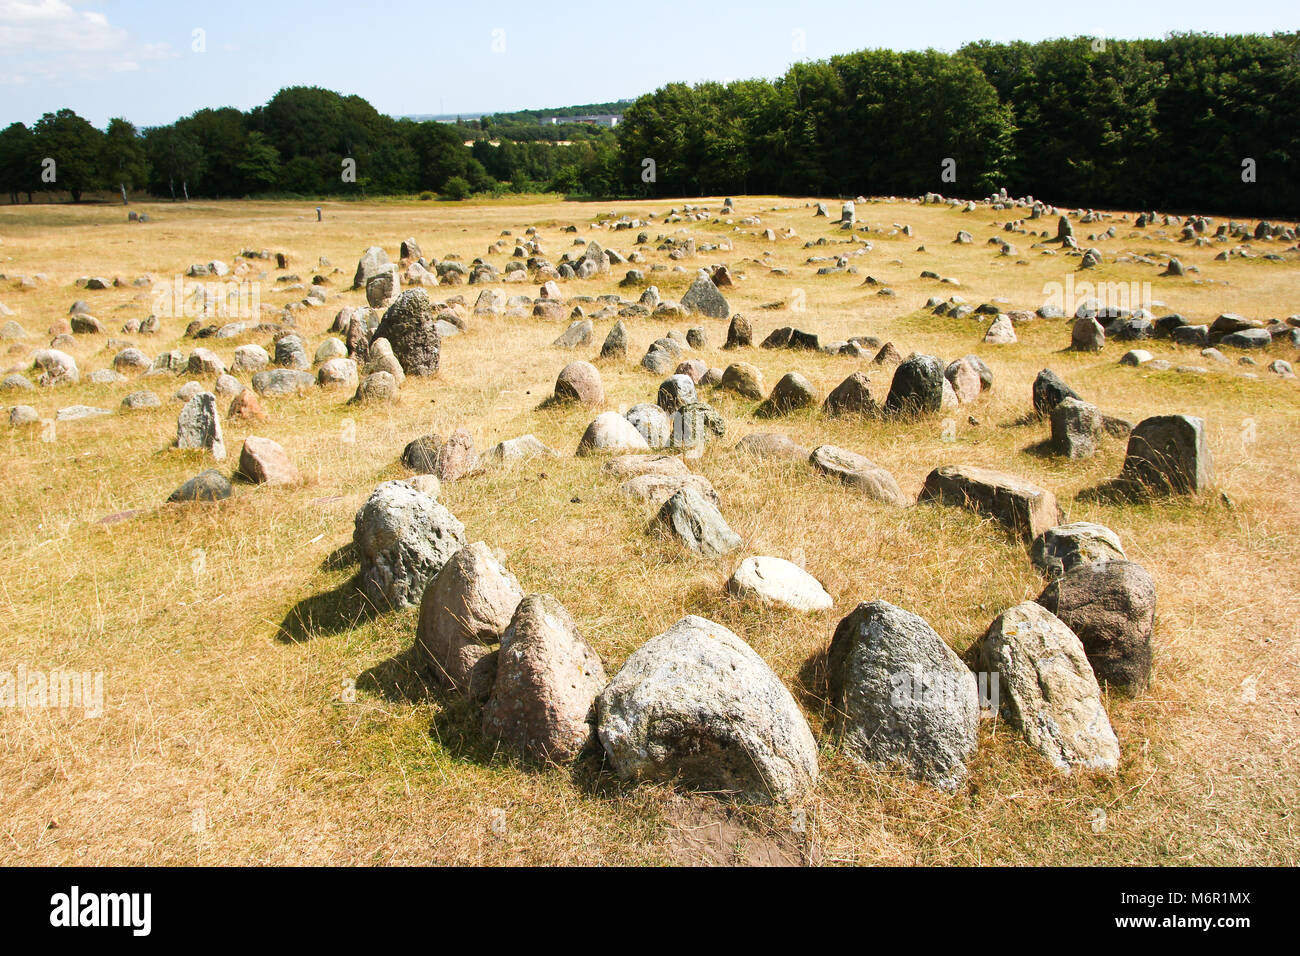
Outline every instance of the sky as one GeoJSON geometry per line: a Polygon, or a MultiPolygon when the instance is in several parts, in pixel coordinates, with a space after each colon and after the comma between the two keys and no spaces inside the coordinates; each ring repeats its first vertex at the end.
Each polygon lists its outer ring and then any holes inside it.
{"type": "Polygon", "coordinates": [[[673,81],[693,82],[779,76],[792,63],[868,48],[952,50],[978,39],[1031,41],[1060,36],[1159,37],[1173,31],[1264,33],[1300,30],[1300,4],[1293,0],[1134,2],[1130,0],[1002,0],[986,3],[958,0],[849,0],[717,2],[713,0],[617,0],[611,3],[479,2],[356,0],[226,0],[197,3],[186,0],[0,0],[0,127],[19,120],[30,125],[43,113],[69,107],[102,128],[113,116],[123,116],[142,127],[170,122],[204,107],[233,106],[245,110],[265,102],[285,85],[314,85],[364,97],[380,111],[394,115],[494,112],[629,99],[673,81]]]}

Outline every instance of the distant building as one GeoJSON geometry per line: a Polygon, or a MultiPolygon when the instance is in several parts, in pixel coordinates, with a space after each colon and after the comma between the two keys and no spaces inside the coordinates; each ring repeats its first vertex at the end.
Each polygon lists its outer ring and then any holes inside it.
{"type": "Polygon", "coordinates": [[[541,121],[543,125],[577,124],[579,123],[603,126],[610,128],[616,127],[621,119],[621,114],[590,114],[575,116],[563,116],[544,118],[541,121]]]}

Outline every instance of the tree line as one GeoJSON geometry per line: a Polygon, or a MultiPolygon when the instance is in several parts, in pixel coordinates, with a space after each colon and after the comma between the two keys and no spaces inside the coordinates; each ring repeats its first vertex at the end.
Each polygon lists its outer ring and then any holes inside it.
{"type": "Polygon", "coordinates": [[[1061,39],[1032,43],[972,43],[955,52],[867,50],[793,65],[780,78],[667,85],[632,102],[615,130],[587,128],[567,146],[533,139],[534,110],[454,124],[385,117],[362,98],[310,87],[288,87],[254,110],[204,109],[168,125],[141,130],[117,117],[102,132],[68,109],[44,115],[29,128],[17,122],[0,132],[0,181],[14,203],[39,191],[62,191],[77,201],[89,191],[146,192],[159,198],[415,194],[461,198],[475,192],[555,191],[588,196],[684,196],[759,193],[818,196],[941,193],[976,197],[1004,187],[1014,196],[1030,194],[1057,205],[1207,211],[1295,218],[1300,210],[1300,32],[1267,36],[1183,34],[1148,40],[1061,39]]]}
{"type": "Polygon", "coordinates": [[[914,195],[930,191],[965,196],[983,195],[1005,186],[1013,196],[1033,195],[1062,206],[1179,209],[1296,217],[1300,205],[1300,33],[1228,36],[1177,33],[1158,40],[1059,39],[1035,43],[973,43],[954,53],[870,50],[794,65],[779,79],[666,86],[637,100],[624,115],[619,131],[622,181],[639,194],[666,196],[765,193],[808,195],[914,195]]]}
{"type": "Polygon", "coordinates": [[[69,109],[45,114],[30,127],[15,122],[0,132],[0,183],[14,203],[41,191],[69,194],[75,203],[91,192],[112,191],[127,199],[136,192],[176,199],[262,195],[353,196],[429,193],[461,198],[478,191],[617,191],[613,133],[565,146],[551,144],[474,141],[472,149],[459,125],[391,118],[378,112],[365,99],[313,87],[292,87],[280,91],[266,104],[245,112],[234,108],[202,109],[171,124],[140,130],[124,118],[113,118],[103,132],[69,109]]]}

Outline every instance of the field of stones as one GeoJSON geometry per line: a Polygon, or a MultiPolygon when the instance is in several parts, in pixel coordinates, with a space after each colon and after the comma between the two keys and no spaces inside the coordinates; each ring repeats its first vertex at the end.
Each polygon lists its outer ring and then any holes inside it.
{"type": "Polygon", "coordinates": [[[5,491],[0,537],[0,825],[9,861],[20,864],[1296,864],[1300,732],[1296,456],[1300,435],[1300,247],[1295,224],[1062,208],[1004,194],[980,199],[717,197],[696,202],[513,200],[342,203],[226,202],[0,207],[0,441],[5,491]]]}

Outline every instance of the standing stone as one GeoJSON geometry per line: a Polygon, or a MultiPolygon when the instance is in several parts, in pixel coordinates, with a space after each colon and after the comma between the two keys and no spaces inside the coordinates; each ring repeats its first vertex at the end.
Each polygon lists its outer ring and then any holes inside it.
{"type": "Polygon", "coordinates": [[[995,318],[986,332],[983,341],[987,344],[999,345],[1014,344],[1018,341],[1012,320],[1006,314],[998,314],[995,318]]]}
{"type": "Polygon", "coordinates": [[[693,380],[687,374],[675,374],[664,381],[659,388],[657,396],[657,404],[668,414],[675,412],[679,407],[693,403],[697,400],[696,390],[693,380]]]}
{"type": "Polygon", "coordinates": [[[360,558],[359,578],[362,591],[378,611],[397,610],[419,603],[427,584],[465,542],[463,525],[443,505],[405,482],[389,481],[379,485],[356,514],[354,522],[354,544],[360,558]]]}
{"type": "Polygon", "coordinates": [[[1035,601],[1054,614],[1078,636],[1098,679],[1127,694],[1134,694],[1146,688],[1149,682],[1152,658],[1152,637],[1156,599],[1154,581],[1142,565],[1122,560],[1112,560],[1077,566],[1057,580],[1050,583],[1035,601]]]}
{"type": "Polygon", "coordinates": [[[628,343],[627,328],[623,321],[619,319],[610,330],[602,346],[600,358],[604,360],[625,360],[628,352],[628,343]]]}
{"type": "Polygon", "coordinates": [[[1088,522],[1075,522],[1047,529],[1035,538],[1031,546],[1030,555],[1032,563],[1052,580],[1080,566],[1105,561],[1125,561],[1126,555],[1118,537],[1110,528],[1088,522]]]}
{"type": "Polygon", "coordinates": [[[494,557],[486,544],[480,541],[467,545],[455,552],[428,584],[422,595],[415,647],[416,656],[444,687],[462,692],[470,690],[475,669],[501,639],[523,595],[516,578],[494,557]]]}
{"type": "Polygon", "coordinates": [[[358,262],[353,282],[353,289],[362,289],[366,287],[367,280],[386,266],[391,266],[391,261],[385,250],[380,247],[373,246],[366,249],[358,262]]]}
{"type": "Polygon", "coordinates": [[[305,371],[311,369],[311,363],[306,354],[304,343],[298,335],[294,334],[281,336],[274,344],[274,364],[278,367],[301,371],[305,371]]]}
{"type": "Polygon", "coordinates": [[[810,790],[818,778],[817,747],[811,732],[791,693],[752,648],[730,630],[702,618],[689,615],[633,653],[597,700],[598,734],[612,765],[619,776],[636,780],[673,782],[686,788],[724,794],[757,803],[793,800],[810,790]]]}
{"type": "Polygon", "coordinates": [[[1120,748],[1101,699],[1101,691],[1081,641],[1061,620],[1037,603],[1026,602],[1007,610],[993,622],[979,644],[980,668],[998,673],[1001,710],[1008,719],[1053,766],[1067,774],[1075,767],[1113,772],[1118,768],[1120,748]]]}
{"type": "Polygon", "coordinates": [[[226,455],[220,419],[216,405],[216,396],[209,392],[200,392],[187,401],[178,418],[176,447],[182,449],[201,449],[209,451],[216,460],[224,460],[226,455]]]}
{"type": "Polygon", "coordinates": [[[732,363],[723,372],[719,387],[726,390],[735,392],[746,398],[760,400],[764,398],[764,384],[761,371],[753,365],[746,363],[732,363]]]}
{"type": "Polygon", "coordinates": [[[273,440],[250,435],[245,441],[241,452],[238,473],[255,484],[284,485],[297,483],[301,478],[299,471],[293,464],[282,446],[273,440]]]}
{"type": "Polygon", "coordinates": [[[651,531],[663,530],[675,537],[686,547],[710,558],[723,555],[741,546],[743,540],[729,526],[717,508],[696,489],[687,486],[672,496],[664,505],[651,525],[651,531]]]}
{"type": "Polygon", "coordinates": [[[1152,494],[1197,494],[1207,489],[1213,479],[1213,460],[1206,438],[1203,418],[1181,415],[1167,415],[1145,419],[1134,428],[1130,436],[1119,481],[1152,494]]]}
{"type": "Polygon", "coordinates": [[[568,327],[565,332],[555,339],[552,345],[558,348],[574,349],[589,344],[593,335],[593,324],[591,319],[584,318],[573,321],[568,327]]]}
{"type": "Polygon", "coordinates": [[[722,437],[725,433],[726,424],[720,413],[705,402],[695,402],[679,407],[673,414],[671,420],[671,435],[670,446],[676,448],[700,449],[713,437],[722,437]]]}
{"type": "Polygon", "coordinates": [[[1090,316],[1080,317],[1075,321],[1072,329],[1071,348],[1076,351],[1098,352],[1102,350],[1105,344],[1105,330],[1097,320],[1090,316]]]}
{"type": "Polygon", "coordinates": [[[1039,416],[1046,416],[1062,401],[1067,398],[1079,398],[1078,394],[1066,384],[1051,369],[1042,369],[1036,377],[1032,389],[1033,406],[1039,416]]]}
{"type": "Polygon", "coordinates": [[[394,355],[407,375],[416,376],[435,375],[439,369],[441,337],[436,326],[437,319],[434,307],[423,287],[402,293],[388,308],[374,334],[374,339],[385,338],[390,344],[394,355]]]}
{"type": "Polygon", "coordinates": [[[395,265],[390,265],[381,269],[367,278],[365,288],[367,303],[372,308],[385,308],[389,306],[401,291],[400,279],[395,265]]]}
{"type": "Polygon", "coordinates": [[[483,734],[502,743],[527,759],[539,762],[567,763],[577,757],[593,736],[594,705],[608,678],[599,657],[584,639],[570,613],[549,594],[536,594],[523,598],[502,638],[494,687],[483,711],[483,734]]]}
{"type": "Polygon", "coordinates": [[[1072,459],[1089,458],[1096,453],[1099,441],[1104,432],[1103,416],[1096,406],[1074,398],[1066,398],[1050,411],[1051,441],[1056,453],[1072,459]]]}
{"type": "Polygon", "coordinates": [[[932,471],[927,477],[919,497],[920,501],[936,500],[942,503],[966,508],[990,516],[1027,541],[1031,541],[1044,531],[1061,523],[1063,515],[1053,493],[1015,476],[972,466],[943,466],[932,471]]]}
{"type": "Polygon", "coordinates": [[[911,416],[938,412],[942,408],[944,375],[944,366],[938,359],[931,356],[916,354],[901,362],[895,371],[885,405],[886,412],[896,416],[911,416]]]}
{"type": "Polygon", "coordinates": [[[727,590],[738,598],[754,598],[761,602],[781,605],[802,612],[828,611],[833,605],[833,600],[819,581],[798,565],[780,558],[768,556],[751,556],[743,561],[728,581],[727,590]]]}
{"type": "Polygon", "coordinates": [[[816,405],[818,400],[817,390],[804,376],[797,372],[788,372],[778,381],[767,400],[754,411],[760,417],[776,417],[816,405]]]}
{"type": "Polygon", "coordinates": [[[726,318],[729,313],[728,304],[711,279],[705,276],[698,276],[681,299],[681,306],[691,312],[697,312],[718,319],[726,318]]]}
{"type": "Polygon", "coordinates": [[[478,459],[472,436],[468,430],[459,426],[438,450],[436,466],[432,471],[443,482],[454,481],[470,473],[477,467],[478,459]]]}
{"type": "Polygon", "coordinates": [[[811,453],[809,461],[813,468],[822,473],[837,479],[843,484],[869,498],[883,503],[906,507],[910,502],[906,499],[892,474],[866,457],[851,451],[831,445],[821,445],[811,453]]]}
{"type": "Polygon", "coordinates": [[[956,654],[921,617],[880,600],[861,604],[839,623],[831,643],[828,658],[831,700],[842,745],[856,760],[885,767],[901,765],[910,776],[944,790],[955,790],[967,777],[967,762],[976,749],[979,707],[976,678],[956,654]]]}
{"type": "Polygon", "coordinates": [[[728,330],[726,342],[722,348],[726,349],[745,348],[752,346],[752,328],[750,322],[741,315],[738,314],[732,317],[728,330]]]}
{"type": "Polygon", "coordinates": [[[979,398],[985,388],[978,366],[972,361],[972,357],[968,356],[950,363],[945,370],[945,376],[952,388],[960,404],[970,404],[979,398]]]}
{"type": "Polygon", "coordinates": [[[853,414],[873,416],[882,411],[870,394],[868,375],[856,370],[831,391],[823,404],[823,410],[827,415],[836,416],[853,414]]]}

